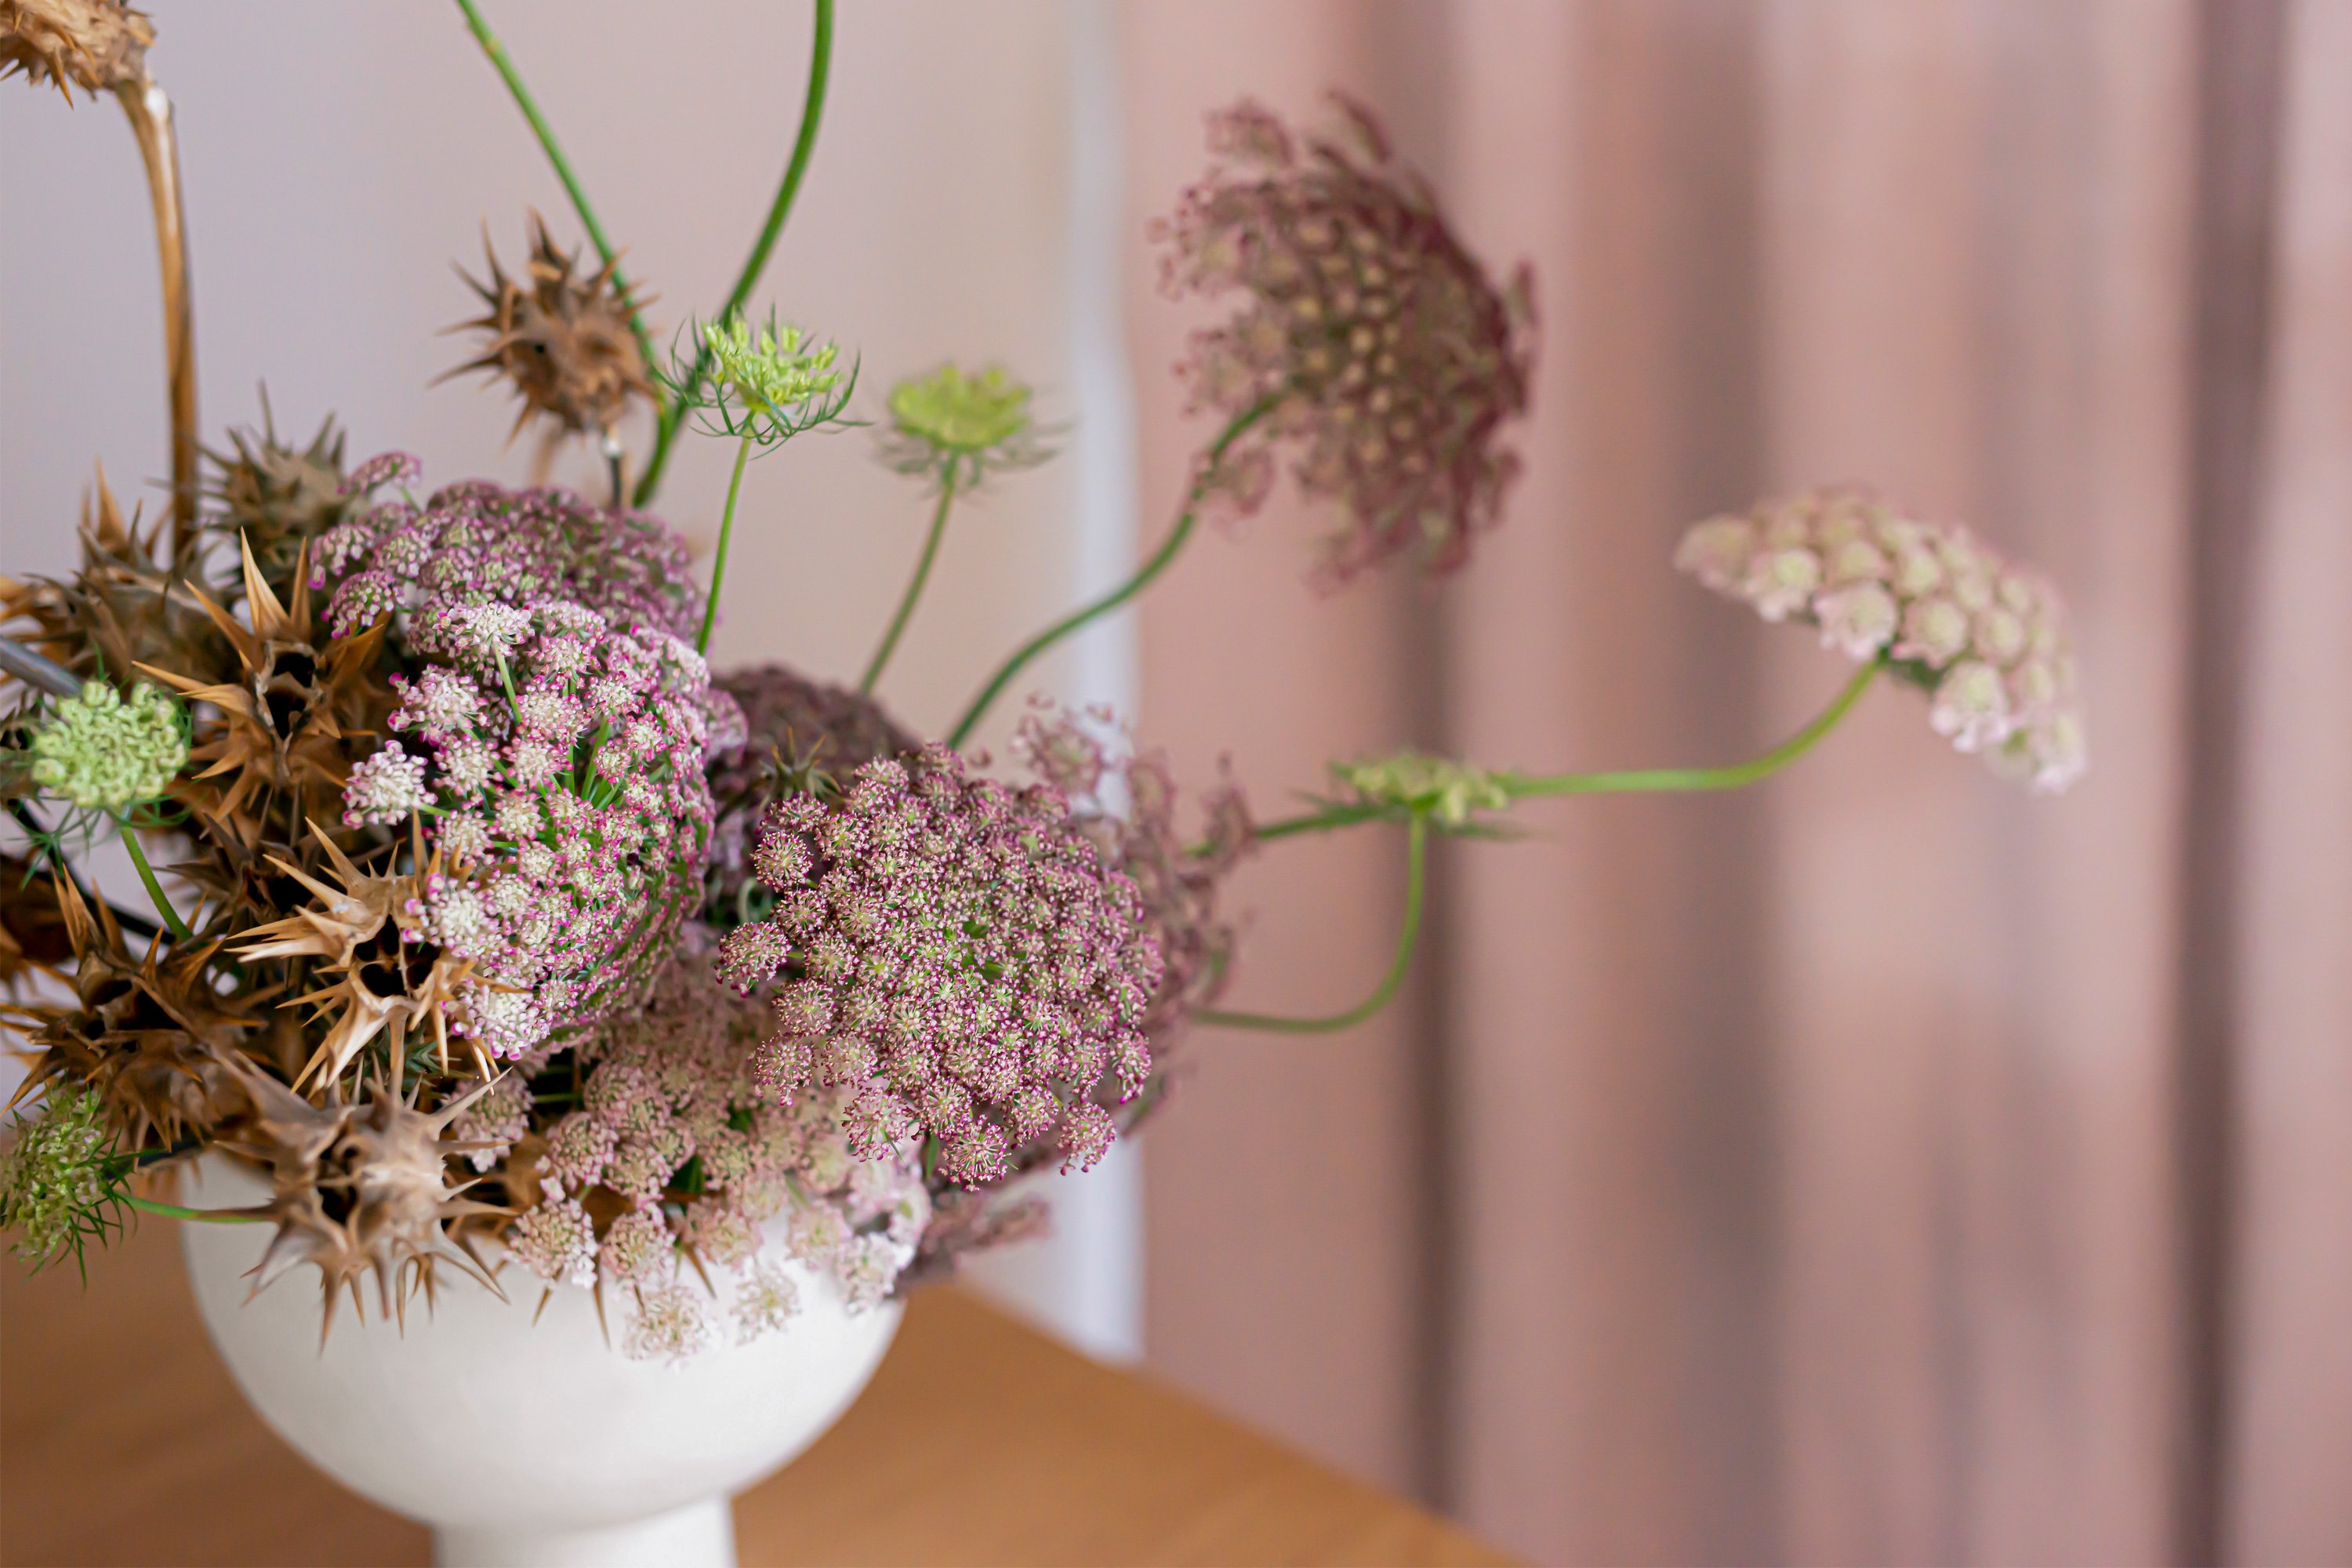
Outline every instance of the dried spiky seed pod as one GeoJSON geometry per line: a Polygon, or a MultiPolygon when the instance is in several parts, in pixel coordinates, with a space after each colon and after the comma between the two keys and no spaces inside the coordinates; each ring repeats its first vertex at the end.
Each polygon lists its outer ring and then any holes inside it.
{"type": "Polygon", "coordinates": [[[144,78],[144,50],[153,43],[154,32],[144,14],[113,0],[0,0],[0,79],[19,72],[34,84],[54,83],[70,103],[75,85],[96,95],[144,78]]]}
{"type": "Polygon", "coordinates": [[[53,1082],[83,1083],[98,1093],[129,1148],[173,1147],[212,1131],[244,1109],[235,1070],[244,1063],[241,1044],[259,1026],[242,1003],[220,995],[208,965],[217,948],[212,942],[178,944],[164,957],[153,947],[142,958],[131,957],[110,910],[101,902],[94,911],[69,882],[50,886],[74,959],[72,1004],[37,1002],[11,1008],[10,1018],[38,1051],[21,1094],[28,1095],[53,1082]]]}
{"type": "Polygon", "coordinates": [[[509,439],[536,416],[545,416],[561,433],[610,435],[635,397],[651,397],[652,389],[631,321],[633,303],[614,281],[617,259],[585,277],[577,276],[579,253],[559,250],[541,216],[533,212],[534,243],[521,279],[507,276],[484,235],[489,276],[486,282],[461,272],[488,307],[484,315],[450,330],[480,331],[488,340],[478,356],[451,370],[443,379],[474,370],[510,383],[523,404],[509,439]]]}
{"type": "Polygon", "coordinates": [[[84,500],[80,529],[81,562],[73,574],[61,578],[0,579],[0,632],[24,643],[80,678],[127,672],[135,663],[151,662],[192,674],[234,669],[233,654],[214,624],[188,597],[184,587],[195,575],[193,548],[163,552],[161,525],[142,530],[138,514],[126,521],[100,468],[84,500]]]}
{"type": "Polygon", "coordinates": [[[453,1237],[446,1226],[467,1216],[500,1212],[464,1195],[472,1181],[451,1182],[450,1161],[470,1146],[443,1134],[481,1092],[480,1088],[425,1113],[394,1084],[378,1084],[360,1100],[346,1103],[331,1083],[325,1102],[315,1105],[257,1069],[244,1073],[254,1110],[224,1142],[269,1169],[273,1197],[253,1211],[276,1222],[278,1231],[254,1272],[255,1292],[305,1262],[320,1270],[324,1311],[321,1337],[331,1329],[342,1289],[358,1303],[360,1277],[373,1273],[383,1314],[404,1311],[407,1296],[420,1286],[431,1292],[436,1265],[449,1261],[504,1296],[465,1237],[453,1237]]]}
{"type": "Polygon", "coordinates": [[[299,448],[279,439],[265,398],[263,429],[231,429],[232,453],[205,452],[216,475],[205,496],[219,509],[206,525],[219,532],[241,538],[258,562],[264,578],[282,591],[289,589],[306,543],[342,521],[359,501],[344,488],[346,435],[329,414],[307,446],[299,448]]]}
{"type": "Polygon", "coordinates": [[[349,638],[329,639],[311,610],[306,544],[297,552],[289,601],[280,601],[249,545],[240,545],[247,626],[201,589],[187,589],[235,654],[229,679],[210,679],[158,663],[140,663],[139,671],[164,682],[201,710],[193,759],[205,766],[175,786],[174,797],[243,846],[255,844],[272,802],[290,799],[293,824],[331,816],[355,760],[376,746],[392,703],[391,688],[375,669],[384,630],[381,624],[349,638]]]}
{"type": "Polygon", "coordinates": [[[402,912],[421,903],[425,886],[440,872],[437,858],[420,872],[390,878],[365,874],[314,822],[311,834],[327,857],[332,883],[311,877],[275,856],[271,863],[314,895],[317,902],[285,918],[243,932],[236,955],[246,962],[310,958],[320,961],[320,987],[292,1002],[314,1005],[320,1019],[331,1020],[297,1079],[298,1085],[317,1074],[331,1081],[381,1033],[387,1037],[389,1056],[396,1062],[405,1057],[409,1030],[429,1031],[446,1065],[457,984],[470,973],[471,964],[429,943],[417,942],[402,927],[402,912]]]}

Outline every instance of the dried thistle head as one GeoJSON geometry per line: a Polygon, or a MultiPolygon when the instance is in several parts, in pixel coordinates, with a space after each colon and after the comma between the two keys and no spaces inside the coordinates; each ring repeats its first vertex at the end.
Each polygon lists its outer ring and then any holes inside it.
{"type": "Polygon", "coordinates": [[[154,32],[145,15],[115,0],[0,0],[0,79],[21,72],[35,86],[53,82],[70,103],[74,85],[96,95],[144,79],[144,51],[153,43],[154,32]]]}
{"type": "Polygon", "coordinates": [[[272,864],[313,896],[310,905],[241,933],[236,955],[245,962],[311,960],[319,986],[289,1002],[315,1009],[310,1036],[317,1044],[295,1079],[298,1085],[314,1077],[331,1084],[381,1036],[391,1061],[405,1060],[410,1032],[429,1037],[445,1069],[458,985],[471,971],[468,963],[404,929],[404,915],[423,907],[438,866],[400,875],[377,875],[363,870],[315,823],[313,838],[327,858],[324,879],[273,856],[272,864]]]}
{"type": "Polygon", "coordinates": [[[72,1002],[34,1002],[11,1008],[11,1019],[37,1051],[24,1093],[62,1084],[79,1084],[95,1092],[132,1148],[173,1146],[210,1132],[243,1106],[234,1071],[242,1062],[242,1043],[257,1026],[245,1002],[222,995],[210,967],[217,944],[208,942],[179,944],[166,957],[152,947],[142,958],[131,957],[110,909],[100,903],[94,913],[70,882],[51,884],[74,958],[72,1002]]]}
{"type": "Polygon", "coordinates": [[[610,436],[635,398],[651,398],[652,389],[632,324],[633,303],[614,282],[615,260],[590,275],[579,275],[579,252],[564,253],[555,245],[542,218],[533,213],[533,246],[520,279],[508,276],[484,236],[489,277],[484,281],[461,272],[487,307],[482,316],[451,330],[478,331],[484,340],[478,356],[446,374],[451,376],[476,370],[509,384],[523,404],[509,439],[535,416],[546,418],[560,433],[610,436]]]}
{"type": "Polygon", "coordinates": [[[1254,511],[1270,491],[1277,452],[1289,451],[1302,489],[1344,508],[1349,525],[1328,540],[1318,575],[1328,586],[1401,553],[1413,556],[1425,573],[1448,572],[1466,560],[1474,534],[1496,522],[1519,459],[1497,442],[1503,426],[1525,412],[1532,358],[1532,290],[1525,267],[1500,290],[1450,229],[1421,179],[1396,163],[1377,121],[1361,105],[1334,94],[1344,127],[1338,137],[1296,136],[1276,116],[1247,100],[1211,117],[1211,147],[1219,161],[1152,232],[1168,246],[1161,283],[1171,295],[1242,295],[1240,306],[1226,321],[1196,333],[1183,366],[1196,406],[1254,421],[1205,476],[1212,500],[1234,515],[1254,511]]]}
{"type": "Polygon", "coordinates": [[[245,623],[200,589],[187,589],[235,657],[231,668],[189,672],[160,663],[141,663],[140,672],[164,682],[200,709],[193,760],[205,765],[175,789],[175,797],[224,835],[250,847],[279,802],[289,806],[281,828],[293,838],[300,823],[330,815],[356,760],[376,745],[393,702],[392,688],[378,668],[385,627],[380,624],[351,637],[329,639],[311,609],[306,542],[296,551],[289,601],[278,599],[249,544],[241,544],[245,623]]]}
{"type": "Polygon", "coordinates": [[[320,1270],[324,1309],[322,1337],[331,1328],[343,1289],[359,1303],[361,1277],[373,1274],[383,1314],[404,1311],[408,1295],[420,1287],[431,1291],[436,1265],[452,1262],[498,1293],[499,1288],[467,1241],[449,1233],[451,1223],[496,1210],[464,1195],[471,1181],[453,1178],[451,1161],[467,1151],[463,1142],[444,1136],[474,1097],[453,1098],[428,1113],[400,1090],[397,1077],[349,1103],[331,1084],[323,1103],[314,1104],[261,1072],[249,1068],[245,1076],[253,1108],[223,1142],[267,1166],[273,1196],[257,1211],[278,1227],[255,1272],[257,1292],[292,1268],[309,1263],[320,1270]]]}
{"type": "Polygon", "coordinates": [[[214,531],[239,540],[257,561],[263,579],[282,591],[290,588],[308,542],[341,522],[357,503],[344,487],[346,435],[330,414],[306,447],[297,447],[278,437],[265,397],[263,429],[236,428],[229,431],[232,453],[205,452],[215,476],[206,495],[217,510],[205,521],[214,531]]]}
{"type": "Polygon", "coordinates": [[[186,590],[194,574],[194,543],[174,555],[163,551],[163,524],[142,530],[136,513],[126,522],[100,469],[84,500],[80,530],[81,561],[78,570],[66,578],[0,579],[0,632],[27,645],[79,677],[121,676],[143,661],[183,670],[220,669],[231,655],[215,625],[186,590]]]}

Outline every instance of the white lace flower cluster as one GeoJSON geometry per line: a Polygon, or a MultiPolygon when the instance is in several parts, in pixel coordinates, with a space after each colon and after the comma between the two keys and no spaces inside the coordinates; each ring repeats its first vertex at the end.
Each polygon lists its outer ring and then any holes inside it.
{"type": "Polygon", "coordinates": [[[1931,693],[1930,724],[1963,752],[1980,754],[2004,775],[2027,779],[2040,792],[2063,792],[2085,771],[2086,752],[2063,604],[2052,584],[2013,567],[1962,529],[1908,518],[1865,491],[1832,488],[1759,505],[1748,514],[1714,517],[1691,528],[1676,552],[1675,564],[1720,594],[1747,602],[1767,621],[1796,620],[1817,626],[1823,645],[1859,661],[1886,658],[1890,670],[1931,693]]]}

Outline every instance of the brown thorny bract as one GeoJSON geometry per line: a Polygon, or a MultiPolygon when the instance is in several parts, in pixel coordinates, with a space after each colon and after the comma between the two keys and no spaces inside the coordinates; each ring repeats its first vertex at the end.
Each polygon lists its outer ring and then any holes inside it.
{"type": "Polygon", "coordinates": [[[240,539],[255,556],[264,578],[281,594],[295,581],[306,542],[344,521],[352,508],[352,498],[344,489],[346,436],[330,415],[306,447],[299,448],[278,439],[265,396],[263,430],[231,429],[231,452],[204,452],[214,479],[204,498],[215,509],[202,520],[206,527],[226,538],[240,539]]]}
{"type": "Polygon", "coordinates": [[[521,404],[509,439],[536,416],[551,422],[551,436],[586,434],[605,437],[612,432],[634,399],[651,397],[653,390],[630,322],[630,305],[614,282],[617,258],[590,275],[578,275],[579,251],[565,254],[555,245],[542,219],[533,213],[533,246],[520,279],[505,273],[485,234],[488,280],[466,277],[486,305],[484,315],[452,330],[478,331],[484,340],[479,355],[446,374],[447,377],[478,371],[510,386],[521,404]]]}
{"type": "Polygon", "coordinates": [[[97,95],[142,77],[144,51],[154,42],[154,33],[144,14],[110,0],[0,0],[0,80],[20,72],[37,85],[53,83],[70,102],[74,86],[97,95]]]}

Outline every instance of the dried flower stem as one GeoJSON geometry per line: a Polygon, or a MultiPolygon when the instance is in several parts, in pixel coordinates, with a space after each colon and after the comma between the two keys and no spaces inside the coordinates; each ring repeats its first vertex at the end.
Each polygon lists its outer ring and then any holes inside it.
{"type": "Polygon", "coordinates": [[[1610,793],[1708,791],[1740,787],[1763,779],[1805,754],[1840,722],[1886,665],[1883,656],[1862,666],[1829,706],[1779,747],[1744,763],[1715,767],[1660,769],[1535,776],[1504,773],[1496,779],[1515,798],[1610,793]]]}
{"type": "Polygon", "coordinates": [[[1413,811],[1408,821],[1408,853],[1405,905],[1399,942],[1390,969],[1372,993],[1355,1006],[1336,1015],[1304,1018],[1208,1009],[1193,1014],[1197,1022],[1216,1026],[1267,1032],[1303,1034],[1333,1033],[1349,1028],[1377,1015],[1397,994],[1409,971],[1419,931],[1423,903],[1428,820],[1426,812],[1413,811]]]}
{"type": "Polygon", "coordinates": [[[1275,410],[1281,399],[1279,393],[1266,395],[1234,416],[1207,449],[1190,489],[1185,505],[1165,541],[1122,584],[1045,629],[1013,652],[980,691],[947,738],[949,746],[961,746],[1016,674],[1051,647],[1136,596],[1175,560],[1194,531],[1202,503],[1215,479],[1220,462],[1228,447],[1275,410]]]}
{"type": "Polygon", "coordinates": [[[731,538],[731,531],[740,484],[754,440],[747,434],[739,440],[738,452],[733,467],[722,517],[720,531],[712,566],[710,585],[705,612],[696,645],[698,653],[706,653],[715,626],[715,621],[731,538]]]}
{"type": "Polygon", "coordinates": [[[25,645],[6,637],[0,637],[0,671],[26,684],[39,688],[56,696],[70,699],[79,696],[83,682],[69,671],[25,645]]]}
{"type": "MultiPolygon", "coordinates": [[[[834,0],[814,0],[814,19],[811,62],[802,118],[793,149],[761,229],[726,301],[713,320],[724,322],[742,310],[782,230],[811,158],[826,96],[833,31],[834,0]]],[[[670,400],[658,416],[654,447],[631,500],[640,510],[649,505],[657,489],[692,393],[709,364],[709,350],[699,347],[685,386],[685,395],[670,400]]]]}
{"type": "Polygon", "coordinates": [[[610,268],[613,288],[629,305],[629,320],[649,379],[659,370],[654,342],[639,311],[629,282],[614,264],[616,253],[567,158],[500,40],[491,31],[473,0],[457,0],[458,5],[484,53],[499,74],[533,132],[569,196],[590,239],[604,262],[610,268]]]}
{"type": "Polygon", "coordinates": [[[127,821],[118,819],[122,841],[158,912],[174,938],[183,942],[191,940],[193,934],[168,900],[139,842],[136,832],[127,821]]]}
{"type": "Polygon", "coordinates": [[[921,595],[941,542],[956,489],[957,463],[951,458],[942,466],[940,493],[918,563],[895,614],[858,686],[860,694],[870,694],[895,650],[921,595]]]}
{"type": "Polygon", "coordinates": [[[168,95],[142,69],[136,79],[121,81],[115,89],[138,142],[149,184],[161,274],[165,335],[167,389],[171,420],[172,539],[174,560],[194,529],[199,492],[196,379],[193,336],[193,305],[183,201],[172,107],[168,95]]]}

